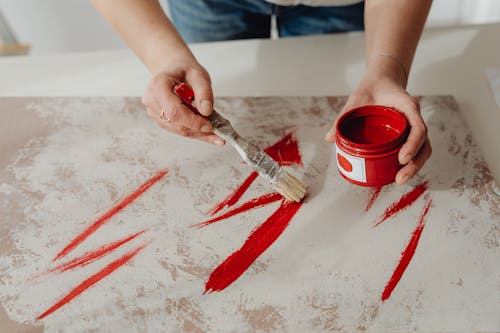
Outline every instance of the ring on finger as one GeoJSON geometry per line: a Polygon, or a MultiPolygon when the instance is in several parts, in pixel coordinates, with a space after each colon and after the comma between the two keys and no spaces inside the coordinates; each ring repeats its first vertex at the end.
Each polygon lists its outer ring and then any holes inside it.
{"type": "Polygon", "coordinates": [[[170,118],[166,116],[164,109],[161,109],[160,116],[159,114],[160,119],[164,120],[168,122],[170,122],[170,118]]]}

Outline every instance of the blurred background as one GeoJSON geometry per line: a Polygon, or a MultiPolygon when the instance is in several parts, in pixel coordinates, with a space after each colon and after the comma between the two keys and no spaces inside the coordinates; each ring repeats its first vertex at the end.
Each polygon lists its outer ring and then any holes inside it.
{"type": "MultiPolygon", "coordinates": [[[[23,52],[23,47],[30,46],[30,54],[42,54],[68,52],[87,51],[124,48],[126,46],[96,12],[88,0],[0,0],[0,45],[11,44],[15,41],[21,44],[19,49],[6,48],[4,53],[19,51],[23,52]]],[[[500,21],[500,0],[434,0],[427,26],[454,26],[466,24],[478,24],[500,21]]],[[[168,13],[168,7],[163,3],[164,8],[168,13]]]]}

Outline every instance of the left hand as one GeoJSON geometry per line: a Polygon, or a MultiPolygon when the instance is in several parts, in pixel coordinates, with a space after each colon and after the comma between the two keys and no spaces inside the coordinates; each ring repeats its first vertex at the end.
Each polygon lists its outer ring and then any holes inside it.
{"type": "MultiPolygon", "coordinates": [[[[411,127],[409,135],[406,142],[400,150],[398,157],[400,164],[404,165],[396,176],[396,183],[401,185],[406,183],[410,179],[421,169],[433,151],[427,133],[427,128],[420,113],[420,106],[418,100],[414,97],[408,94],[402,83],[395,80],[382,78],[376,79],[365,78],[365,79],[349,98],[340,114],[358,106],[369,105],[383,105],[393,107],[405,114],[411,127]]],[[[328,142],[335,142],[335,136],[336,120],[331,129],[326,136],[325,140],[328,142]]]]}

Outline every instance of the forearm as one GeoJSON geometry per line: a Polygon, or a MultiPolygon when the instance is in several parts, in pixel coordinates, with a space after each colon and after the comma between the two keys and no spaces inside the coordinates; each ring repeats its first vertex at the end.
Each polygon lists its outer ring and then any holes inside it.
{"type": "Polygon", "coordinates": [[[173,63],[178,59],[185,57],[194,57],[189,49],[164,13],[158,1],[159,0],[91,0],[93,4],[100,13],[125,41],[128,45],[148,68],[154,74],[160,72],[169,63],[173,63]]]}
{"type": "Polygon", "coordinates": [[[365,7],[366,52],[367,70],[367,75],[377,76],[382,72],[398,82],[406,87],[407,76],[410,70],[417,45],[419,40],[430,8],[433,0],[365,0],[365,7]]]}

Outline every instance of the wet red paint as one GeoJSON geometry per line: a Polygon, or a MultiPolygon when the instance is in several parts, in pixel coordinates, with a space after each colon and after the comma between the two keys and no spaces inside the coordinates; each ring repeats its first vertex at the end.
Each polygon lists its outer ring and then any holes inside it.
{"type": "Polygon", "coordinates": [[[132,240],[146,231],[146,229],[141,231],[119,240],[108,244],[102,247],[92,251],[87,252],[84,254],[65,263],[59,265],[53,268],[48,271],[49,273],[58,272],[64,272],[72,269],[76,267],[85,266],[103,257],[116,249],[122,245],[132,240]]]}
{"type": "Polygon", "coordinates": [[[270,247],[273,243],[283,232],[302,205],[302,203],[296,203],[283,200],[279,208],[264,222],[256,229],[252,232],[241,248],[232,254],[213,271],[205,285],[205,293],[221,291],[230,285],[241,276],[264,251],[270,247]]]}
{"type": "Polygon", "coordinates": [[[415,187],[413,190],[403,195],[400,199],[389,206],[378,220],[374,223],[374,227],[380,224],[389,218],[396,215],[401,211],[412,205],[428,188],[428,182],[423,182],[415,187]]]}
{"type": "Polygon", "coordinates": [[[238,188],[225,199],[210,210],[209,215],[212,216],[216,214],[226,207],[230,207],[237,203],[258,176],[258,172],[252,172],[238,188]]]}
{"type": "Polygon", "coordinates": [[[406,247],[402,254],[400,261],[393,273],[382,294],[381,299],[383,301],[387,300],[399,282],[415,253],[420,238],[423,230],[425,226],[426,218],[429,212],[432,202],[430,198],[426,203],[423,209],[418,222],[413,232],[409,242],[406,247]]]}
{"type": "Polygon", "coordinates": [[[370,189],[369,199],[366,206],[364,211],[367,212],[373,205],[377,199],[382,190],[382,186],[378,186],[380,187],[375,187],[370,189]]]}
{"type": "Polygon", "coordinates": [[[298,144],[294,135],[294,132],[291,132],[282,139],[271,146],[265,149],[265,152],[281,165],[284,166],[298,165],[303,166],[303,164],[298,144]]]}
{"type": "MultiPolygon", "coordinates": [[[[264,150],[268,154],[281,165],[284,166],[298,165],[302,166],[303,164],[298,144],[293,131],[271,146],[264,150]]],[[[252,184],[258,176],[258,172],[252,172],[238,188],[221,202],[216,205],[207,213],[211,216],[216,214],[225,208],[228,208],[236,204],[252,184]]]]}
{"type": "Polygon", "coordinates": [[[86,229],[71,241],[64,249],[59,252],[53,260],[54,261],[58,260],[66,255],[80,244],[87,238],[104,224],[113,216],[122,210],[129,205],[145,192],[152,186],[161,179],[168,173],[168,169],[164,169],[158,173],[153,177],[143,184],[136,190],[123,199],[123,200],[100,217],[95,221],[86,229]]]}
{"type": "Polygon", "coordinates": [[[399,135],[400,137],[402,130],[399,128],[403,126],[398,123],[395,125],[391,124],[387,124],[387,122],[392,120],[392,118],[385,117],[382,115],[371,115],[367,116],[362,116],[354,118],[354,117],[345,123],[341,128],[343,135],[347,137],[351,141],[358,144],[375,144],[386,143],[396,139],[399,135]]]}
{"type": "Polygon", "coordinates": [[[37,320],[43,319],[74,299],[86,290],[122,266],[128,262],[149,244],[148,242],[132,250],[124,255],[118,259],[112,262],[106,266],[101,270],[95,274],[91,276],[82,282],[74,288],[65,296],[57,302],[47,310],[37,317],[37,320]]]}
{"type": "Polygon", "coordinates": [[[219,216],[203,222],[193,225],[193,227],[201,228],[211,224],[228,218],[237,214],[239,214],[249,210],[264,206],[280,200],[284,197],[278,193],[270,193],[265,195],[252,199],[244,203],[238,207],[231,210],[219,216]]]}

